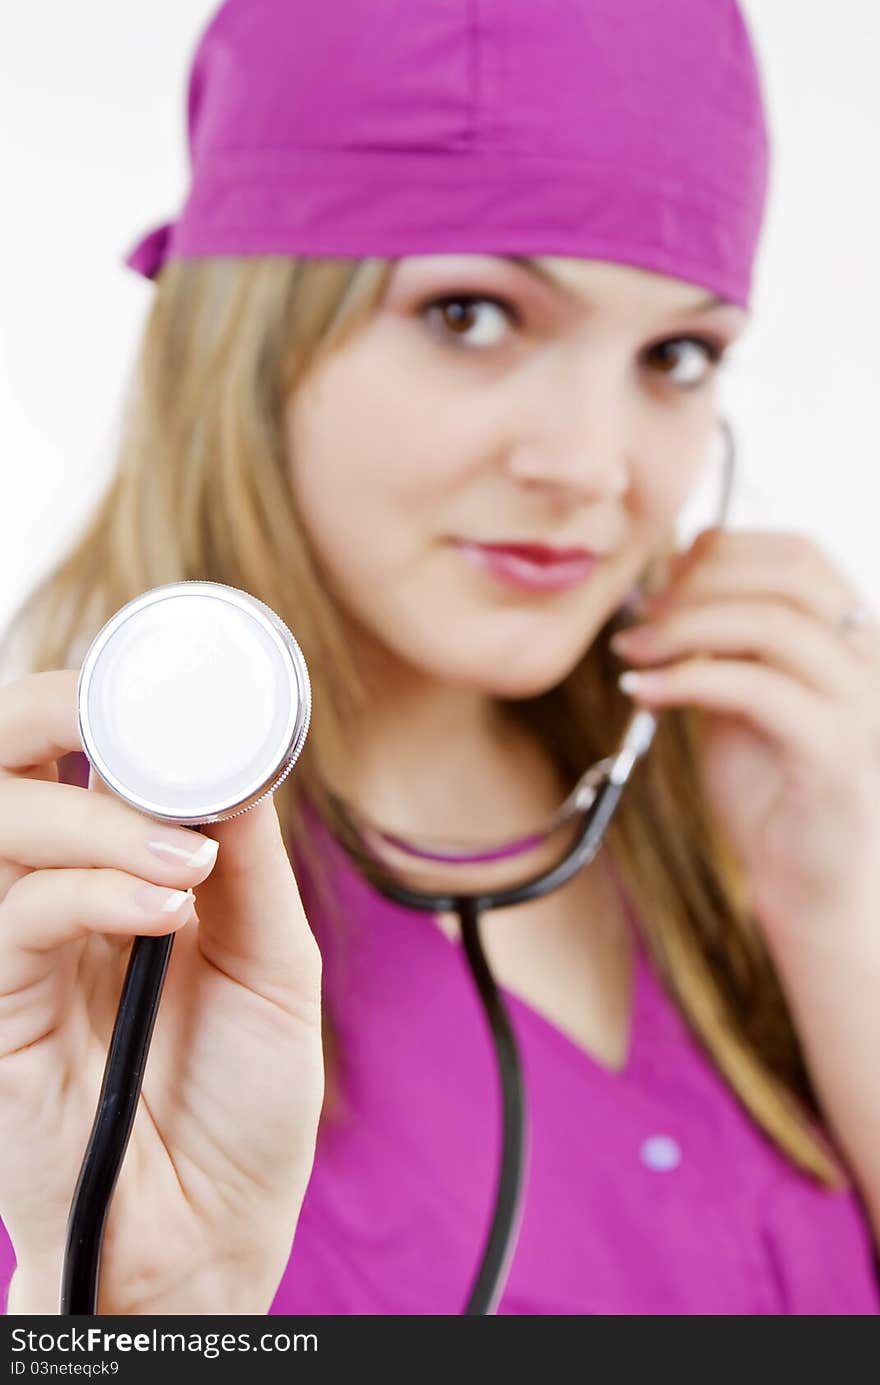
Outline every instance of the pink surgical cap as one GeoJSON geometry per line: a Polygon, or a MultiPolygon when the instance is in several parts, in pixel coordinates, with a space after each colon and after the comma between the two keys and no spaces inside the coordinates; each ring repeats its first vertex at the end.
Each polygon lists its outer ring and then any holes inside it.
{"type": "Polygon", "coordinates": [[[350,257],[459,253],[574,256],[625,263],[692,282],[745,307],[768,186],[768,145],[759,70],[736,0],[227,0],[211,19],[195,51],[188,92],[191,187],[179,217],[143,237],[125,263],[151,279],[166,260],[216,255],[276,255],[350,257]]]}

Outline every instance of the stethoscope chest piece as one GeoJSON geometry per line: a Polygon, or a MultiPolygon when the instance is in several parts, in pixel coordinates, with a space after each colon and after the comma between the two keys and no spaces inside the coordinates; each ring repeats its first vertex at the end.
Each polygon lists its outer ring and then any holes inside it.
{"type": "Polygon", "coordinates": [[[303,654],[288,628],[269,607],[245,591],[210,581],[182,581],[155,587],[122,606],[95,636],[81,664],[77,699],[79,726],[85,754],[103,782],[127,803],[152,817],[187,826],[219,821],[245,811],[277,788],[299,758],[311,716],[310,682],[303,654]]]}

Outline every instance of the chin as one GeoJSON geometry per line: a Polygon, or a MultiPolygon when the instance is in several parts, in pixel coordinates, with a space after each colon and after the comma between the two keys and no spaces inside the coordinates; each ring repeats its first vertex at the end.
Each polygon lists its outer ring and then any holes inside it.
{"type": "Polygon", "coordinates": [[[546,650],[523,651],[517,656],[512,656],[508,650],[501,654],[493,654],[489,646],[473,652],[470,658],[458,657],[455,661],[438,658],[430,671],[438,678],[451,683],[464,684],[489,696],[511,699],[523,699],[541,696],[564,681],[581,660],[586,649],[581,645],[577,650],[557,658],[549,657],[546,650]]]}
{"type": "Polygon", "coordinates": [[[489,612],[460,606],[448,610],[435,607],[415,613],[410,609],[400,611],[389,629],[387,618],[375,633],[399,660],[439,683],[468,687],[489,696],[516,699],[538,697],[564,681],[583,658],[601,628],[601,622],[556,618],[547,610],[537,620],[531,612],[524,619],[522,612],[489,612]]]}
{"type": "Polygon", "coordinates": [[[522,700],[540,697],[562,683],[576,665],[576,662],[543,671],[507,669],[503,676],[480,680],[479,686],[488,695],[510,700],[522,700]]]}

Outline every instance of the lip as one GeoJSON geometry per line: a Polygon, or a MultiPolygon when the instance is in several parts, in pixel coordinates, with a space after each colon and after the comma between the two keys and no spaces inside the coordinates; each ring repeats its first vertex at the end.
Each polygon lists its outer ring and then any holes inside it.
{"type": "Polygon", "coordinates": [[[488,544],[454,539],[453,544],[470,562],[497,579],[522,590],[541,591],[561,591],[578,585],[591,575],[600,561],[600,556],[583,549],[556,549],[534,544],[488,544]]]}

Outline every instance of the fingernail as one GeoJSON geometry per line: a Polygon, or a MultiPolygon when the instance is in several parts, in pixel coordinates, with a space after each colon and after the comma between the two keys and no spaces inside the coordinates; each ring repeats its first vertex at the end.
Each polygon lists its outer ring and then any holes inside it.
{"type": "Polygon", "coordinates": [[[182,891],[142,882],[134,892],[134,899],[138,906],[150,912],[176,913],[184,909],[187,904],[194,908],[194,895],[192,890],[182,891]]]}
{"type": "Polygon", "coordinates": [[[616,632],[609,640],[609,645],[612,650],[616,652],[624,652],[632,645],[631,636],[635,633],[635,628],[625,630],[616,632]]]}
{"type": "Polygon", "coordinates": [[[216,839],[206,838],[197,838],[198,844],[194,845],[187,837],[193,835],[185,833],[173,834],[158,834],[147,843],[150,851],[165,860],[178,865],[183,864],[192,869],[203,869],[215,863],[220,843],[216,839]]]}
{"type": "Polygon", "coordinates": [[[618,684],[622,691],[629,693],[635,692],[647,685],[649,680],[649,675],[638,673],[631,670],[627,670],[618,677],[618,684]]]}

